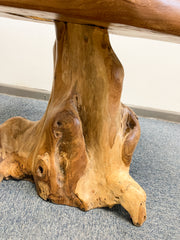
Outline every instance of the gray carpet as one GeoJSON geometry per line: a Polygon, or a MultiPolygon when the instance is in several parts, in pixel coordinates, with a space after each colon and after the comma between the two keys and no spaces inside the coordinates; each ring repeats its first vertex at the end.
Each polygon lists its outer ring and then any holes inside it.
{"type": "MultiPolygon", "coordinates": [[[[93,240],[113,240],[117,239],[122,240],[180,240],[180,199],[179,183],[180,173],[180,124],[173,123],[151,119],[140,118],[140,123],[142,132],[140,141],[133,157],[130,172],[132,176],[145,190],[147,194],[147,219],[143,226],[138,228],[132,225],[129,215],[120,205],[115,206],[111,209],[95,209],[88,212],[83,212],[78,209],[66,206],[56,205],[44,201],[37,196],[34,184],[24,181],[3,181],[0,185],[0,240],[9,239],[16,240],[27,239],[25,240],[47,239],[52,240],[56,239],[69,240],[80,240],[84,239],[93,240]]],[[[4,95],[0,95],[0,123],[13,116],[22,116],[32,120],[36,120],[40,118],[46,109],[47,102],[33,99],[21,98],[4,95]]]]}

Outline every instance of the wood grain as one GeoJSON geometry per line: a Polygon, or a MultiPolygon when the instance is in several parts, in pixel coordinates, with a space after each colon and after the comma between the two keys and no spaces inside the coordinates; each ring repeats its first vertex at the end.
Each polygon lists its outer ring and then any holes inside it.
{"type": "Polygon", "coordinates": [[[123,67],[115,55],[109,43],[108,30],[128,33],[138,29],[137,37],[139,32],[144,36],[154,36],[154,32],[175,36],[180,40],[180,0],[174,0],[86,0],[67,0],[43,0],[39,1],[33,0],[12,0],[4,1],[0,0],[0,12],[15,17],[20,17],[38,21],[55,22],[56,30],[56,41],[54,49],[54,81],[51,95],[46,112],[40,121],[35,122],[19,117],[12,118],[0,125],[0,181],[11,178],[18,179],[25,179],[34,182],[38,193],[40,197],[58,204],[63,204],[78,207],[84,210],[100,207],[111,207],[116,204],[121,204],[129,213],[135,226],[141,226],[146,218],[146,195],[143,189],[129,176],[129,169],[133,153],[140,137],[140,127],[135,113],[120,102],[124,74],[123,67]]]}
{"type": "Polygon", "coordinates": [[[0,125],[0,180],[12,178],[19,179],[26,179],[35,182],[37,191],[40,197],[58,204],[64,204],[78,207],[84,210],[100,207],[111,207],[116,204],[121,204],[129,213],[134,224],[138,226],[142,225],[146,218],[146,195],[143,189],[129,176],[129,169],[133,153],[139,139],[140,131],[138,120],[134,112],[120,102],[124,73],[123,68],[113,51],[110,45],[107,29],[93,26],[56,22],[56,41],[54,49],[54,81],[51,95],[46,112],[40,121],[34,122],[18,117],[13,118],[0,125]]]}
{"type": "MultiPolygon", "coordinates": [[[[56,20],[80,23],[91,24],[107,27],[112,31],[118,33],[122,33],[121,28],[125,29],[127,25],[128,31],[140,29],[140,31],[149,31],[162,33],[176,36],[180,36],[180,0],[104,0],[86,0],[88,1],[80,0],[44,0],[40,1],[32,0],[7,0],[9,1],[0,0],[0,12],[5,13],[14,14],[14,16],[25,16],[32,19],[49,21],[56,20]]],[[[147,35],[146,36],[150,37],[152,33],[147,35]]]]}

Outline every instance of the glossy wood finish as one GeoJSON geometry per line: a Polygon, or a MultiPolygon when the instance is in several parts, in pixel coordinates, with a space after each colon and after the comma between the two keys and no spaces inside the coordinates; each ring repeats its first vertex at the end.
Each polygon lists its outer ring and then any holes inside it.
{"type": "Polygon", "coordinates": [[[86,210],[99,207],[111,207],[116,204],[121,204],[129,212],[134,224],[138,226],[142,225],[146,218],[146,195],[143,189],[129,176],[129,171],[132,155],[139,139],[140,129],[136,114],[120,102],[124,73],[123,68],[110,46],[107,29],[92,26],[76,24],[56,22],[56,28],[57,38],[54,50],[55,71],[53,88],[46,113],[40,121],[34,122],[18,117],[8,120],[0,126],[0,179],[27,179],[35,182],[38,194],[45,200],[49,200],[55,203],[73,206],[86,210]]]}
{"type": "Polygon", "coordinates": [[[25,179],[35,182],[38,194],[45,200],[49,200],[55,203],[73,206],[86,210],[98,207],[111,207],[116,204],[121,204],[129,213],[135,226],[141,226],[146,218],[146,192],[129,176],[129,169],[133,152],[138,142],[140,134],[140,127],[135,113],[120,102],[124,73],[122,66],[111,48],[108,36],[108,29],[113,30],[117,29],[129,31],[136,29],[140,32],[149,32],[152,36],[152,31],[175,36],[179,39],[180,33],[180,0],[99,0],[95,1],[89,0],[67,0],[43,0],[39,1],[33,0],[14,0],[0,1],[0,11],[8,15],[42,21],[55,22],[56,30],[56,41],[54,51],[54,81],[51,95],[46,112],[41,120],[34,122],[18,117],[8,120],[0,126],[0,181],[11,178],[20,179],[25,179]]]}
{"type": "MultiPolygon", "coordinates": [[[[80,23],[91,24],[107,27],[113,32],[121,34],[128,34],[132,33],[134,35],[147,37],[158,38],[167,40],[167,38],[160,35],[154,35],[153,32],[157,32],[176,36],[180,36],[180,0],[86,0],[88,1],[80,0],[43,0],[39,1],[35,0],[7,0],[9,1],[0,0],[0,13],[10,14],[16,16],[25,16],[32,19],[48,21],[57,20],[80,23]]],[[[176,37],[173,39],[179,41],[176,37]]],[[[174,38],[169,37],[170,40],[174,38]]]]}

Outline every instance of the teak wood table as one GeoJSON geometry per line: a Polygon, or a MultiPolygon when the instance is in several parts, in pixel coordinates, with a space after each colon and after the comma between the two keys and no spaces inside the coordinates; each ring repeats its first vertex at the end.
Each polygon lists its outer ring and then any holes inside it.
{"type": "Polygon", "coordinates": [[[180,0],[69,0],[10,0],[6,1],[0,0],[0,11],[2,15],[31,20],[54,22],[56,30],[56,40],[54,48],[54,81],[51,95],[46,112],[40,121],[33,122],[20,117],[15,117],[8,120],[0,126],[0,180],[12,178],[17,179],[25,179],[35,182],[36,188],[40,197],[58,204],[63,204],[78,207],[84,210],[106,206],[111,207],[116,204],[121,204],[129,213],[134,224],[138,226],[142,225],[146,218],[146,195],[143,189],[129,176],[129,169],[133,152],[139,139],[140,131],[138,120],[134,112],[120,102],[124,72],[121,64],[111,48],[108,35],[108,30],[120,34],[139,36],[179,42],[180,32],[180,0]]]}

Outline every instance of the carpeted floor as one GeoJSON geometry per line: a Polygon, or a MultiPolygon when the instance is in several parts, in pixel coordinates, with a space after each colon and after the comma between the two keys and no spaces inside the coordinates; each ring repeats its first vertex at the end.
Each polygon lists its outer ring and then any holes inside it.
{"type": "MultiPolygon", "coordinates": [[[[180,173],[180,124],[173,123],[151,119],[140,118],[141,132],[142,130],[140,141],[133,157],[130,172],[132,176],[145,190],[147,194],[147,219],[143,226],[139,228],[132,225],[129,215],[120,205],[116,206],[111,209],[95,209],[88,212],[83,212],[78,209],[66,206],[56,205],[44,201],[37,196],[34,184],[24,181],[3,181],[0,185],[0,240],[37,240],[71,240],[116,240],[180,240],[180,189],[179,185],[180,173]]],[[[33,99],[21,98],[4,95],[0,95],[0,123],[13,116],[22,116],[32,120],[36,120],[40,118],[46,109],[47,102],[33,99]]]]}

